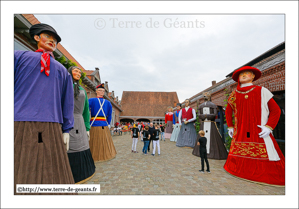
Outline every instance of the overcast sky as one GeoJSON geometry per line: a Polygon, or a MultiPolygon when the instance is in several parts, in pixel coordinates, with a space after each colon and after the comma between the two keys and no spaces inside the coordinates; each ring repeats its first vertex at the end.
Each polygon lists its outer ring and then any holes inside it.
{"type": "Polygon", "coordinates": [[[286,166],[286,194],[278,198],[270,195],[265,195],[261,198],[257,195],[240,195],[237,199],[232,195],[206,195],[201,207],[224,207],[237,208],[245,205],[251,208],[295,208],[298,204],[298,144],[298,131],[298,120],[294,120],[298,114],[298,65],[298,1],[292,1],[149,1],[132,1],[128,2],[120,1],[17,1],[1,1],[1,50],[1,85],[1,139],[1,168],[5,168],[1,175],[1,185],[5,190],[1,195],[2,204],[4,208],[38,208],[46,204],[49,207],[78,207],[82,208],[105,207],[139,207],[146,201],[148,207],[168,207],[193,208],[200,197],[196,195],[185,195],[164,197],[157,195],[150,200],[145,196],[98,196],[94,198],[84,195],[64,201],[49,200],[50,196],[39,197],[32,201],[29,197],[21,201],[13,195],[13,133],[13,103],[14,99],[13,88],[14,83],[13,74],[9,69],[13,69],[14,14],[45,14],[36,16],[40,21],[52,25],[58,32],[62,38],[62,44],[86,70],[92,70],[96,67],[100,67],[102,81],[108,81],[110,90],[114,90],[117,96],[121,97],[122,91],[177,91],[180,102],[211,86],[211,80],[222,81],[227,74],[285,40],[284,33],[284,17],[286,21],[286,84],[286,110],[293,110],[286,113],[286,138],[290,138],[291,143],[286,143],[286,150],[289,160],[292,159],[292,166],[286,166]],[[92,14],[107,13],[130,13],[199,13],[211,14],[206,16],[190,16],[174,15],[170,16],[144,15],[103,16],[99,15],[62,15],[58,16],[52,14],[78,13],[92,14]],[[112,25],[110,18],[118,18],[118,22],[130,20],[142,22],[140,28],[121,27],[122,25],[112,25]],[[175,19],[183,26],[184,21],[204,21],[203,28],[175,28],[175,19]],[[159,22],[158,28],[148,28],[146,24],[151,19],[159,22]],[[249,14],[280,14],[282,15],[244,15],[249,14]],[[215,15],[221,13],[242,15],[215,15]],[[101,29],[103,19],[106,23],[105,27],[101,29]]]}
{"type": "Polygon", "coordinates": [[[114,90],[116,96],[121,97],[123,91],[176,91],[180,102],[211,86],[212,80],[220,81],[224,79],[227,74],[285,40],[284,33],[284,15],[61,15],[35,15],[40,22],[49,24],[55,28],[62,39],[61,43],[86,70],[93,70],[99,66],[102,82],[108,81],[110,91],[114,90]]]}

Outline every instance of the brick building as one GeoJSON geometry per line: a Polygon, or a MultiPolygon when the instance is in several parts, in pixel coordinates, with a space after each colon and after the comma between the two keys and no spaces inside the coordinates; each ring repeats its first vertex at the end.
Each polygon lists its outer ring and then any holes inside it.
{"type": "MultiPolygon", "coordinates": [[[[283,42],[272,48],[267,51],[259,56],[239,67],[237,69],[244,66],[250,66],[255,67],[261,70],[262,74],[261,78],[252,83],[255,85],[262,86],[270,90],[274,96],[273,98],[277,103],[281,109],[281,115],[278,123],[273,133],[279,145],[284,154],[285,130],[285,43],[283,42]]],[[[216,104],[220,110],[225,108],[227,95],[237,88],[237,83],[231,77],[236,69],[227,75],[225,79],[217,83],[216,81],[212,81],[212,86],[198,93],[190,98],[191,102],[190,106],[197,110],[197,106],[204,102],[203,98],[202,93],[208,90],[211,94],[211,98],[212,102],[216,104]]],[[[223,112],[219,111],[220,115],[217,121],[222,125],[219,126],[222,136],[224,136],[224,119],[223,112]]]]}
{"type": "Polygon", "coordinates": [[[123,112],[121,112],[120,121],[123,122],[140,122],[138,121],[147,122],[152,122],[158,124],[164,123],[165,119],[165,114],[167,110],[167,107],[171,106],[175,106],[179,102],[178,97],[176,92],[153,92],[131,91],[123,91],[121,104],[122,106],[123,112]]]}
{"type": "MultiPolygon", "coordinates": [[[[34,51],[37,50],[36,42],[30,37],[29,30],[30,27],[35,24],[40,23],[36,17],[32,14],[14,14],[14,50],[34,51]]],[[[83,79],[82,86],[87,92],[88,98],[92,98],[96,96],[95,90],[97,85],[101,83],[100,72],[99,68],[95,68],[95,70],[85,70],[75,58],[59,43],[56,50],[53,53],[56,59],[62,56],[65,56],[66,60],[70,60],[76,63],[78,67],[80,67],[85,74],[86,72],[86,77],[83,79]]],[[[109,92],[108,82],[105,80],[105,87],[106,91],[104,97],[106,99],[110,101],[113,107],[112,118],[111,124],[113,125],[116,121],[119,121],[119,116],[122,111],[120,101],[118,101],[118,97],[114,97],[114,92],[109,92]]]]}

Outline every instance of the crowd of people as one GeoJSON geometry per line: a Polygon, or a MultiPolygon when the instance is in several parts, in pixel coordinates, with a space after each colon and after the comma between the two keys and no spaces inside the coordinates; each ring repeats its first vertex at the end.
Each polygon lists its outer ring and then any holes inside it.
{"type": "Polygon", "coordinates": [[[131,136],[133,140],[132,146],[132,150],[130,150],[134,153],[139,153],[136,150],[137,143],[139,138],[143,141],[144,145],[142,151],[142,152],[145,156],[150,150],[150,145],[152,141],[152,145],[153,151],[151,155],[155,156],[156,146],[158,151],[157,151],[159,156],[160,154],[160,135],[161,137],[161,141],[164,140],[165,142],[164,131],[164,126],[162,123],[161,125],[150,123],[146,124],[140,123],[136,123],[138,124],[133,124],[133,128],[131,130],[131,136]]]}

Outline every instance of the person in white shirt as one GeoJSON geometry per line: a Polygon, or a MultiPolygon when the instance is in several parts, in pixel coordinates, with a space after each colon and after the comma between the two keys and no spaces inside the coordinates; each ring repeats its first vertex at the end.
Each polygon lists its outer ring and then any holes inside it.
{"type": "Polygon", "coordinates": [[[120,136],[121,134],[122,136],[122,127],[120,125],[117,129],[117,130],[120,136]]]}

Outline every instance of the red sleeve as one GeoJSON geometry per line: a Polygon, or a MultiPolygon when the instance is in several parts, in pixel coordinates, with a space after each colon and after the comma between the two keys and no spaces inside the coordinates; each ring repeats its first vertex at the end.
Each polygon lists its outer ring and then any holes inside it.
{"type": "Polygon", "coordinates": [[[232,115],[233,111],[230,105],[231,104],[227,104],[227,106],[225,112],[226,120],[228,128],[233,128],[234,126],[232,120],[232,115]]]}
{"type": "Polygon", "coordinates": [[[165,123],[167,123],[167,114],[165,114],[165,123]]]}
{"type": "Polygon", "coordinates": [[[266,125],[265,126],[269,127],[272,131],[275,128],[279,120],[281,112],[280,108],[277,104],[273,98],[272,98],[268,101],[269,115],[268,120],[266,125]]]}

